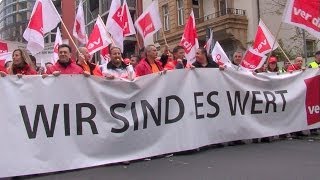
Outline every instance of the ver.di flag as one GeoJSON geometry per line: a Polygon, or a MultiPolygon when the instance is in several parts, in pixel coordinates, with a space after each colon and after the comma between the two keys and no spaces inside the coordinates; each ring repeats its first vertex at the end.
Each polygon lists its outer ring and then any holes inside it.
{"type": "Polygon", "coordinates": [[[123,32],[122,12],[121,1],[119,0],[113,0],[110,7],[109,12],[108,18],[106,24],[106,28],[107,30],[110,34],[112,38],[114,43],[113,45],[120,48],[123,53],[123,43],[124,39],[123,32]]]}
{"type": "Polygon", "coordinates": [[[319,12],[320,6],[320,0],[288,0],[283,14],[283,22],[302,28],[306,30],[311,34],[318,38],[320,38],[320,10],[319,12]]]}
{"type": "Polygon", "coordinates": [[[107,46],[111,43],[111,39],[101,18],[99,14],[96,21],[96,22],[91,33],[87,44],[86,47],[91,55],[107,46]]]}
{"type": "Polygon", "coordinates": [[[245,53],[241,62],[240,66],[247,70],[248,70],[252,71],[261,68],[264,63],[267,57],[263,54],[256,52],[251,46],[245,53]]]}
{"type": "Polygon", "coordinates": [[[127,3],[127,1],[125,0],[123,1],[122,10],[122,17],[123,33],[125,37],[128,36],[135,34],[136,34],[136,32],[134,26],[129,9],[127,3]]]}
{"type": "Polygon", "coordinates": [[[197,33],[196,28],[194,14],[192,10],[191,13],[186,25],[185,26],[184,32],[182,38],[180,42],[180,45],[184,47],[185,52],[185,56],[190,63],[191,61],[191,63],[195,61],[195,58],[196,52],[199,47],[197,33]]]}
{"type": "Polygon", "coordinates": [[[137,30],[142,37],[144,41],[147,39],[159,30],[162,26],[158,9],[158,6],[156,2],[157,1],[153,1],[149,7],[141,14],[135,22],[135,27],[136,25],[137,30]]]}
{"type": "Polygon", "coordinates": [[[56,27],[61,20],[61,18],[51,0],[37,0],[35,3],[30,19],[29,23],[26,29],[23,34],[24,40],[28,41],[27,48],[33,55],[38,53],[42,51],[44,48],[44,34],[48,32],[49,32],[56,27]]]}
{"type": "Polygon", "coordinates": [[[83,44],[86,44],[88,39],[85,29],[85,24],[84,13],[82,0],[80,0],[79,3],[77,13],[75,19],[74,25],[73,28],[73,35],[77,40],[83,44]]]}
{"type": "Polygon", "coordinates": [[[262,54],[266,54],[274,50],[279,46],[277,42],[275,42],[275,39],[269,30],[266,26],[261,19],[260,19],[255,38],[252,48],[257,52],[262,54]]]}
{"type": "Polygon", "coordinates": [[[225,65],[229,67],[231,67],[231,63],[232,64],[225,52],[221,46],[218,41],[217,41],[212,51],[211,55],[213,60],[220,65],[225,65]]]}

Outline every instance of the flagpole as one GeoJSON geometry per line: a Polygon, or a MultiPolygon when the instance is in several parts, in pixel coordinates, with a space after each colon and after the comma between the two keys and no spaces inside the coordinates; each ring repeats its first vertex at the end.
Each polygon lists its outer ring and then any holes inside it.
{"type": "Polygon", "coordinates": [[[80,54],[81,53],[78,48],[72,37],[69,32],[65,24],[61,18],[61,23],[63,27],[66,31],[68,36],[70,39],[72,43],[75,47],[78,53],[80,54]]]}
{"type": "Polygon", "coordinates": [[[137,43],[139,49],[140,51],[141,47],[138,37],[136,32],[135,37],[136,37],[137,43]]]}
{"type": "Polygon", "coordinates": [[[161,29],[165,43],[165,45],[167,45],[168,46],[165,34],[163,28],[161,28],[161,29]]]}
{"type": "Polygon", "coordinates": [[[267,61],[269,59],[272,53],[274,47],[277,41],[278,36],[282,25],[282,20],[281,22],[278,29],[276,34],[275,39],[272,46],[271,51],[268,55],[267,57],[267,61]]]}

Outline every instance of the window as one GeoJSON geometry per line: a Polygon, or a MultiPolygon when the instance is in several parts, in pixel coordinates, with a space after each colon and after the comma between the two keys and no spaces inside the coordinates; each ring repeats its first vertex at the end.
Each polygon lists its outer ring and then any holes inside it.
{"type": "Polygon", "coordinates": [[[225,0],[219,0],[219,5],[218,3],[219,7],[219,13],[220,11],[219,15],[221,15],[219,16],[226,15],[227,7],[227,1],[225,0]]]}
{"type": "Polygon", "coordinates": [[[162,6],[163,18],[163,25],[164,31],[168,31],[170,29],[169,24],[169,11],[168,4],[166,4],[162,6]]]}
{"type": "Polygon", "coordinates": [[[154,36],[154,41],[157,42],[159,41],[160,37],[160,31],[157,31],[154,36]]]}
{"type": "Polygon", "coordinates": [[[315,51],[316,47],[316,45],[315,40],[306,40],[307,52],[307,56],[310,57],[314,56],[315,51]]]}
{"type": "Polygon", "coordinates": [[[193,6],[193,8],[195,19],[199,19],[200,17],[200,10],[199,6],[200,8],[199,4],[199,0],[192,0],[193,6]]]}
{"type": "Polygon", "coordinates": [[[183,0],[177,0],[177,16],[178,16],[177,18],[178,22],[178,26],[180,26],[184,25],[184,13],[183,0]]]}
{"type": "Polygon", "coordinates": [[[20,2],[19,7],[20,7],[19,10],[27,9],[27,2],[20,2]]]}

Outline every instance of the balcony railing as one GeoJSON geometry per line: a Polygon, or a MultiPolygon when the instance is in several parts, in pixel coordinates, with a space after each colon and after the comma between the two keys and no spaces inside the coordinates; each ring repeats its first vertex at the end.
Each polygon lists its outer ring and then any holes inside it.
{"type": "Polygon", "coordinates": [[[216,12],[212,14],[207,15],[203,17],[201,17],[195,20],[198,22],[203,22],[203,21],[211,19],[216,18],[227,15],[231,15],[246,16],[246,10],[239,9],[233,8],[228,8],[224,9],[220,11],[216,12]]]}

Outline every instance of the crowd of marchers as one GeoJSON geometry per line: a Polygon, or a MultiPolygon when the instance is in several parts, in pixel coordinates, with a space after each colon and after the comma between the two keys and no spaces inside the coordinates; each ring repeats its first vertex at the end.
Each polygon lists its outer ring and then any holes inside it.
{"type": "MultiPolygon", "coordinates": [[[[108,79],[122,78],[123,79],[133,80],[137,77],[155,73],[165,73],[169,70],[179,69],[210,68],[218,68],[223,71],[226,68],[231,68],[237,70],[241,69],[240,65],[243,57],[243,51],[238,51],[234,52],[232,60],[232,65],[227,67],[219,62],[215,62],[208,53],[206,49],[201,47],[197,49],[194,63],[190,63],[185,58],[185,49],[181,46],[177,46],[170,50],[167,46],[159,57],[157,49],[154,45],[148,45],[139,51],[139,54],[135,55],[131,55],[130,59],[127,58],[123,59],[120,48],[116,47],[110,47],[110,61],[102,65],[99,65],[92,61],[92,56],[88,53],[88,49],[84,47],[80,47],[77,51],[75,61],[72,57],[72,50],[70,46],[66,44],[62,44],[58,48],[59,59],[53,64],[49,62],[45,64],[45,67],[37,67],[35,57],[26,53],[26,51],[19,49],[14,50],[12,54],[12,61],[6,62],[4,66],[0,66],[0,75],[3,77],[7,75],[16,75],[20,78],[24,75],[34,75],[41,74],[43,78],[44,78],[51,74],[54,76],[58,76],[61,74],[82,74],[87,77],[91,75],[95,76],[104,77],[108,79]]],[[[274,56],[269,57],[264,65],[260,68],[255,70],[253,74],[264,72],[282,73],[303,70],[307,68],[320,68],[320,51],[315,53],[315,59],[305,67],[303,65],[303,56],[297,56],[293,61],[287,60],[283,61],[283,66],[280,70],[278,59],[274,56]]]]}

